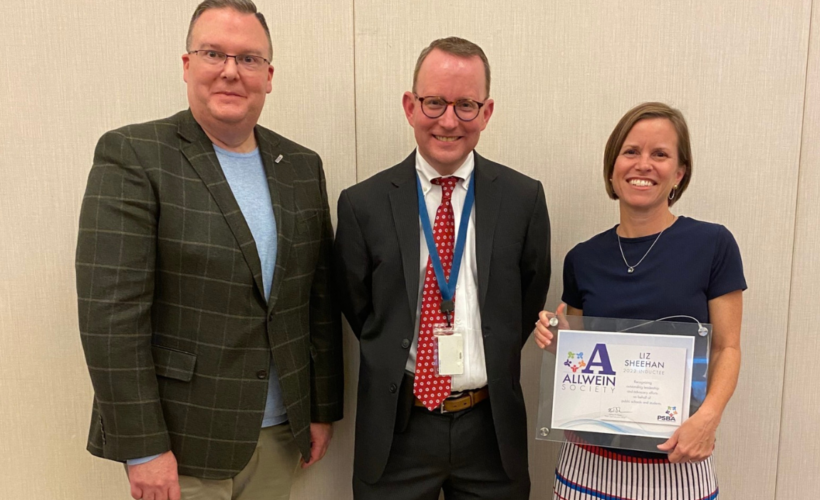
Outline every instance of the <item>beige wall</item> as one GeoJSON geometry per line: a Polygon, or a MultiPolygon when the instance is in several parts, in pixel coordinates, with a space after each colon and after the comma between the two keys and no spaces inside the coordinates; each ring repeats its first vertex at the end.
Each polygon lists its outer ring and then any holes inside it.
{"type": "Polygon", "coordinates": [[[810,416],[817,414],[820,407],[820,393],[817,382],[820,377],[820,364],[817,360],[820,347],[818,300],[815,288],[820,284],[820,258],[818,252],[820,229],[820,117],[820,3],[815,1],[812,15],[811,34],[805,94],[798,191],[796,201],[796,216],[791,275],[791,289],[788,322],[788,336],[786,341],[785,378],[778,456],[777,499],[799,498],[807,493],[820,490],[820,446],[817,422],[810,416]]]}
{"type": "MultiPolygon", "coordinates": [[[[818,0],[750,0],[657,2],[592,0],[587,2],[510,1],[257,0],[273,31],[275,77],[262,123],[323,154],[333,206],[339,190],[402,160],[414,144],[400,106],[401,94],[409,88],[416,54],[433,38],[457,34],[481,44],[491,60],[496,111],[480,145],[480,152],[544,182],[553,225],[554,278],[547,305],[554,308],[560,297],[560,268],[567,249],[616,222],[617,207],[604,196],[599,164],[606,136],[625,109],[644,100],[663,100],[683,109],[693,133],[695,172],[690,190],[675,212],[728,225],[741,246],[749,284],[743,330],[744,361],[740,384],[719,431],[717,458],[722,492],[727,499],[790,499],[820,487],[820,457],[815,420],[820,404],[816,357],[818,310],[812,288],[820,285],[820,263],[814,250],[820,242],[820,9],[818,0]]],[[[197,1],[7,0],[0,22],[0,45],[6,52],[0,74],[0,444],[0,497],[52,500],[129,498],[121,467],[83,452],[92,395],[77,333],[73,257],[78,209],[96,140],[106,129],[168,115],[186,105],[180,62],[187,21],[197,1]]],[[[336,429],[336,437],[327,459],[297,479],[293,499],[349,499],[357,343],[347,336],[347,417],[336,429]]],[[[530,450],[534,500],[550,498],[556,447],[533,440],[530,450]]],[[[530,345],[525,350],[524,383],[534,424],[540,353],[530,345]]]]}

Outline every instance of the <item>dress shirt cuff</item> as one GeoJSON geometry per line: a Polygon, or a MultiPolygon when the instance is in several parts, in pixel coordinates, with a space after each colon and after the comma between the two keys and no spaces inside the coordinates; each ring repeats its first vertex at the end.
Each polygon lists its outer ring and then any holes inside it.
{"type": "Polygon", "coordinates": [[[128,459],[127,461],[127,465],[130,466],[140,465],[151,461],[159,457],[161,455],[159,454],[156,455],[134,459],[128,459]]]}

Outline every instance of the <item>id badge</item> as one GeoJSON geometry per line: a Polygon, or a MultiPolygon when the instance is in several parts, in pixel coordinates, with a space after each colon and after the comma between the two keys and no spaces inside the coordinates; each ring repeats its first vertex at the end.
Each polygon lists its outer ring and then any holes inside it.
{"type": "Polygon", "coordinates": [[[436,339],[436,366],[438,375],[460,375],[464,373],[464,339],[461,328],[443,325],[438,325],[433,328],[433,333],[436,339]]]}

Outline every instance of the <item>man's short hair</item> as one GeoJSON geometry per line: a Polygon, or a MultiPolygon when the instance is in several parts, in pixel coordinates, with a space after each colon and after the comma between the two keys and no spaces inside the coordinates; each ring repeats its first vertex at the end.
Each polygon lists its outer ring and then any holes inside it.
{"type": "Polygon", "coordinates": [[[621,119],[612,132],[606,144],[603,161],[603,172],[606,192],[611,199],[618,199],[610,181],[612,177],[615,163],[622,147],[629,133],[638,122],[643,120],[660,118],[669,120],[675,129],[677,138],[678,165],[685,168],[685,172],[675,191],[675,195],[668,202],[670,206],[677,202],[690,183],[692,175],[693,161],[688,127],[683,115],[679,110],[659,102],[645,102],[629,110],[621,119]]]}
{"type": "Polygon", "coordinates": [[[470,58],[476,56],[480,58],[484,66],[487,98],[489,97],[491,77],[490,65],[484,51],[476,44],[465,39],[457,37],[450,37],[435,40],[427,47],[422,50],[417,60],[413,77],[413,92],[416,92],[416,85],[420,69],[423,62],[430,53],[435,49],[456,56],[464,58],[470,58]]]}
{"type": "Polygon", "coordinates": [[[191,44],[192,32],[194,25],[201,15],[207,10],[228,8],[244,14],[254,14],[261,24],[266,34],[269,46],[269,58],[272,58],[272,43],[269,29],[263,14],[258,11],[256,6],[252,0],[203,0],[197,7],[191,19],[186,39],[186,50],[191,51],[191,44]]]}

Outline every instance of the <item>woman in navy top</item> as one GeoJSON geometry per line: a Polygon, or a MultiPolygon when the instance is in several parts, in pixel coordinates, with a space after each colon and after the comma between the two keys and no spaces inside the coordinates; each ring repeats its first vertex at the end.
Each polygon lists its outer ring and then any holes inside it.
{"type": "Polygon", "coordinates": [[[692,176],[692,161],[687,124],[679,111],[661,103],[644,103],[627,112],[609,137],[604,156],[604,176],[608,195],[619,202],[620,224],[574,247],[565,258],[563,302],[555,314],[543,311],[534,332],[539,347],[554,352],[553,336],[548,327],[551,318],[568,314],[615,318],[652,319],[685,315],[713,325],[708,391],[701,408],[680,426],[672,437],[657,448],[663,453],[639,452],[565,443],[556,470],[555,499],[715,499],[719,493],[712,460],[716,430],[725,407],[736,386],[740,364],[740,333],[742,310],[742,291],[746,289],[739,249],[731,233],[723,226],[672,214],[670,208],[686,189],[692,176]]]}

